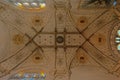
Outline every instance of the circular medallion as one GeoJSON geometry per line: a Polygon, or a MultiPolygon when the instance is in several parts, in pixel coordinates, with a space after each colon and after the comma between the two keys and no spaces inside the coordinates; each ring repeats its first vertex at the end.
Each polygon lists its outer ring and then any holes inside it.
{"type": "Polygon", "coordinates": [[[64,38],[62,36],[58,36],[56,39],[57,43],[63,43],[64,42],[64,38]]]}

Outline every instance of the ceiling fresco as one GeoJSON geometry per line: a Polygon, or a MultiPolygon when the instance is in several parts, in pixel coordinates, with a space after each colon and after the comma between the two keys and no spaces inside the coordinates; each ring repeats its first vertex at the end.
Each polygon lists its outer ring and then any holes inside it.
{"type": "MultiPolygon", "coordinates": [[[[120,6],[120,2],[117,0],[2,0],[0,3],[0,60],[0,80],[72,80],[71,76],[74,75],[74,69],[80,66],[87,66],[91,65],[100,67],[110,74],[113,76],[117,76],[116,80],[120,79],[119,74],[120,76],[120,9],[119,11],[120,6]]],[[[109,78],[105,80],[110,80],[109,78]]]]}

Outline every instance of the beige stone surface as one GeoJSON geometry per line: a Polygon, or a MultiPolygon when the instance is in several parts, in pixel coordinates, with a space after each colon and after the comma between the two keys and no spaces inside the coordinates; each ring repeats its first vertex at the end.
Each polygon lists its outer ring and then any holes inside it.
{"type": "Polygon", "coordinates": [[[116,6],[108,6],[103,2],[101,5],[96,3],[94,4],[87,5],[87,0],[46,0],[46,7],[38,11],[27,10],[23,9],[22,10],[15,7],[8,3],[4,0],[0,0],[0,80],[12,80],[10,79],[13,75],[17,74],[32,73],[39,73],[43,71],[46,75],[46,80],[120,80],[120,51],[117,50],[117,44],[115,43],[115,39],[117,35],[117,32],[120,28],[120,13],[119,4],[116,6]]]}

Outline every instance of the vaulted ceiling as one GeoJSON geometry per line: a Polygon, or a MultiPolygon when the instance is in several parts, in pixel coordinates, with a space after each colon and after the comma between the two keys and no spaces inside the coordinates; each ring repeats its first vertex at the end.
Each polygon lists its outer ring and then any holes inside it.
{"type": "MultiPolygon", "coordinates": [[[[119,33],[120,25],[120,8],[119,10],[120,5],[119,1],[113,0],[74,0],[20,0],[22,1],[16,0],[1,0],[0,3],[0,76],[0,80],[15,80],[14,74],[18,74],[23,77],[25,73],[39,73],[42,71],[45,76],[46,80],[76,80],[83,79],[83,76],[89,75],[88,79],[93,80],[93,79],[98,80],[104,79],[105,80],[115,80],[113,79],[119,80],[120,70],[120,31],[119,33]],[[90,77],[96,77],[97,78],[90,78],[90,77]],[[94,75],[90,75],[92,72],[94,75]],[[96,75],[101,75],[101,77],[96,75]]],[[[87,78],[83,80],[87,80],[87,78]]]]}

